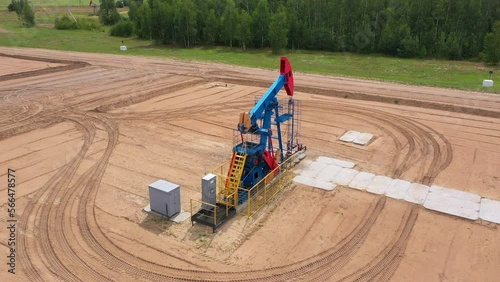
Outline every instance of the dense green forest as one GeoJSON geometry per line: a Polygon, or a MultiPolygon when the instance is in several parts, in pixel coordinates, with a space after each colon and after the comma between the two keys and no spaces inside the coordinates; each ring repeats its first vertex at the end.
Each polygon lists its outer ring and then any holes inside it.
{"type": "Polygon", "coordinates": [[[360,53],[378,53],[406,57],[434,57],[450,59],[488,58],[483,52],[489,48],[493,52],[500,48],[496,43],[500,34],[500,27],[497,35],[493,35],[495,22],[500,20],[500,0],[494,0],[151,0],[137,1],[131,0],[129,13],[129,17],[133,24],[134,33],[141,38],[152,39],[162,44],[174,44],[188,47],[192,46],[221,45],[245,48],[271,48],[275,52],[284,48],[295,49],[341,51],[360,53]]]}

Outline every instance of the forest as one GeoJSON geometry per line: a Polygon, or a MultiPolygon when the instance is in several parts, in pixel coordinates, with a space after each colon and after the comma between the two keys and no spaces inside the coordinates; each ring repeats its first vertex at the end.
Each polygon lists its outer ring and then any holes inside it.
{"type": "Polygon", "coordinates": [[[186,47],[219,45],[245,48],[270,48],[275,52],[285,49],[321,50],[338,52],[373,53],[404,57],[431,57],[457,60],[466,59],[482,59],[494,63],[500,61],[500,0],[494,0],[150,0],[138,1],[130,0],[129,17],[133,27],[133,33],[140,38],[153,40],[160,44],[172,44],[186,47]]]}

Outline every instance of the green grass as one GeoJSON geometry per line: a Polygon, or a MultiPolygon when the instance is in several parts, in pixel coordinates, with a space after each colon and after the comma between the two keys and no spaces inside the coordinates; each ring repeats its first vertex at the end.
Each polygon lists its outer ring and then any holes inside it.
{"type": "MultiPolygon", "coordinates": [[[[279,56],[271,54],[270,50],[251,50],[243,51],[237,48],[216,47],[212,48],[192,48],[188,49],[154,45],[150,42],[131,38],[125,39],[109,36],[106,28],[104,32],[78,30],[54,30],[50,24],[44,24],[32,29],[22,28],[16,18],[15,14],[0,10],[0,27],[11,32],[0,34],[0,46],[27,47],[102,53],[166,57],[181,59],[224,63],[236,65],[266,68],[276,70],[278,65],[279,56]],[[129,48],[128,52],[119,52],[122,39],[129,48]]],[[[500,80],[491,89],[483,89],[481,85],[483,79],[488,78],[488,71],[492,69],[496,72],[493,79],[500,74],[500,68],[488,67],[479,62],[434,60],[403,59],[373,55],[361,55],[346,53],[312,52],[301,51],[290,51],[285,54],[290,60],[295,71],[331,75],[355,77],[398,82],[402,83],[443,87],[500,93],[500,80]]]]}
{"type": "MultiPolygon", "coordinates": [[[[33,3],[34,6],[59,6],[63,7],[70,6],[88,6],[90,1],[91,0],[38,0],[33,0],[28,2],[33,3]]],[[[11,0],[0,0],[0,7],[7,7],[7,5],[11,3],[11,0]]],[[[94,0],[95,2],[100,3],[99,0],[94,0]]]]}

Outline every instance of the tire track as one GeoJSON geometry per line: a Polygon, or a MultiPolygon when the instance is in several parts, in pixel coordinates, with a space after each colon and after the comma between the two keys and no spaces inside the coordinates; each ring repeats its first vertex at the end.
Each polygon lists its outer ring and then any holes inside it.
{"type": "MultiPolygon", "coordinates": [[[[77,155],[63,168],[61,169],[43,186],[38,191],[29,201],[19,221],[20,234],[19,238],[19,245],[22,246],[19,250],[19,256],[20,262],[30,281],[42,281],[42,277],[39,271],[35,268],[30,259],[33,255],[30,250],[33,250],[29,246],[29,240],[38,237],[33,234],[30,239],[27,235],[29,232],[29,228],[35,230],[35,220],[38,212],[35,213],[35,218],[33,218],[33,211],[38,211],[44,203],[41,200],[45,195],[50,193],[51,189],[59,182],[69,178],[68,176],[72,175],[76,171],[89,147],[93,138],[93,134],[88,134],[85,139],[84,144],[77,155]],[[34,221],[30,225],[30,220],[34,221]]],[[[48,271],[52,271],[50,267],[48,271]]]]}
{"type": "MultiPolygon", "coordinates": [[[[155,263],[135,254],[116,243],[97,220],[95,203],[101,182],[119,137],[119,129],[116,122],[128,120],[151,121],[171,121],[177,119],[186,119],[212,111],[219,111],[229,107],[247,110],[252,101],[235,100],[212,105],[193,105],[173,110],[136,113],[107,113],[110,109],[122,107],[144,101],[163,94],[167,91],[175,91],[208,81],[199,78],[166,88],[158,88],[133,98],[112,96],[92,98],[84,102],[79,101],[70,107],[85,107],[99,105],[95,110],[87,112],[67,112],[45,107],[44,103],[35,104],[35,99],[25,99],[21,96],[16,97],[27,103],[23,108],[26,112],[35,114],[23,120],[28,126],[21,130],[17,129],[14,133],[25,132],[40,126],[47,126],[51,122],[70,120],[84,133],[84,144],[77,156],[61,169],[33,196],[23,213],[20,225],[23,234],[20,238],[20,260],[30,281],[46,280],[45,271],[53,278],[59,280],[78,281],[89,276],[93,281],[110,280],[129,280],[134,279],[160,281],[170,280],[187,281],[289,281],[293,279],[309,277],[313,273],[315,278],[329,277],[337,270],[345,266],[363,245],[368,234],[385,205],[385,198],[380,198],[368,210],[366,215],[351,233],[334,246],[316,255],[288,265],[252,271],[222,272],[176,268],[155,263]],[[94,140],[96,126],[104,128],[107,135],[107,145],[92,166],[77,178],[76,173],[94,140]],[[40,257],[43,269],[30,260],[40,257]],[[25,232],[32,229],[36,236],[30,237],[25,232]],[[70,215],[76,208],[77,219],[70,215]]],[[[325,101],[309,107],[315,111],[352,117],[381,130],[394,142],[397,153],[392,157],[391,172],[394,176],[399,176],[418,166],[422,182],[430,182],[449,165],[453,157],[451,145],[441,133],[419,122],[383,111],[357,106],[347,109],[339,103],[329,103],[325,101]]],[[[409,216],[405,215],[402,221],[402,229],[385,250],[364,267],[344,278],[363,281],[376,279],[381,280],[390,278],[398,266],[416,218],[413,207],[409,216]]],[[[163,253],[167,256],[178,259],[175,254],[163,253]]],[[[10,101],[7,93],[3,101],[10,101]]]]}
{"type": "Polygon", "coordinates": [[[353,273],[338,280],[339,282],[350,281],[364,282],[365,281],[371,281],[377,277],[380,279],[386,279],[390,278],[397,268],[407,245],[410,235],[418,216],[419,207],[412,205],[407,219],[402,221],[402,226],[400,234],[397,238],[397,240],[386,247],[382,253],[385,255],[381,258],[377,257],[368,264],[353,273]]]}
{"type": "MultiPolygon", "coordinates": [[[[393,178],[399,178],[412,167],[416,166],[419,162],[422,168],[426,167],[421,174],[420,181],[425,184],[430,184],[440,172],[444,170],[451,162],[453,154],[451,144],[444,136],[433,129],[416,121],[401,118],[395,115],[385,112],[356,106],[352,106],[351,109],[346,109],[334,103],[323,103],[319,105],[314,104],[314,111],[330,112],[335,109],[335,114],[344,115],[350,115],[355,118],[363,120],[379,128],[379,123],[385,124],[404,136],[408,143],[408,150],[402,159],[397,153],[393,159],[392,167],[395,168],[391,173],[393,178]],[[429,160],[424,156],[428,156],[432,153],[429,166],[424,163],[429,160]],[[439,140],[433,137],[430,132],[438,136],[439,140]],[[368,121],[368,119],[376,120],[377,122],[368,121]],[[441,150],[441,143],[444,150],[441,150]]],[[[403,147],[395,141],[396,148],[400,153],[403,147]]],[[[399,140],[393,133],[389,136],[394,140],[399,140]]],[[[385,133],[391,130],[384,130],[385,133]]]]}

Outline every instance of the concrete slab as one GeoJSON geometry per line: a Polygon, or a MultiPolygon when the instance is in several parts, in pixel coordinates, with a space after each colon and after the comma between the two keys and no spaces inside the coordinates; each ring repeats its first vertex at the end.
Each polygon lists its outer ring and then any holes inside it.
{"type": "Polygon", "coordinates": [[[334,184],[339,185],[347,186],[356,176],[358,173],[359,175],[359,171],[349,168],[343,168],[334,178],[332,181],[334,184]]]}
{"type": "Polygon", "coordinates": [[[300,166],[302,168],[304,168],[308,166],[314,162],[314,161],[310,159],[306,159],[308,160],[301,161],[300,166]]]}
{"type": "Polygon", "coordinates": [[[325,163],[330,165],[334,165],[346,168],[353,168],[355,165],[355,163],[350,161],[338,159],[322,156],[318,157],[315,161],[325,163]]]}
{"type": "Polygon", "coordinates": [[[365,146],[366,145],[371,141],[374,136],[373,134],[369,133],[362,133],[352,142],[355,144],[361,145],[365,146]]]}
{"type": "Polygon", "coordinates": [[[353,142],[361,133],[362,132],[356,131],[350,130],[352,131],[348,131],[338,139],[341,141],[346,142],[353,142]]]}
{"type": "Polygon", "coordinates": [[[334,189],[337,186],[333,184],[334,183],[319,180],[305,176],[300,175],[293,178],[294,182],[296,182],[302,184],[329,191],[334,189]]]}
{"type": "Polygon", "coordinates": [[[366,190],[368,187],[372,182],[375,177],[375,175],[371,173],[365,172],[361,172],[349,183],[349,187],[360,190],[366,190]]]}
{"type": "Polygon", "coordinates": [[[472,193],[454,189],[452,189],[440,186],[433,185],[432,187],[431,185],[430,192],[433,193],[438,193],[446,196],[464,200],[466,200],[478,203],[480,202],[481,198],[479,195],[472,193]]]}
{"type": "Polygon", "coordinates": [[[176,215],[169,219],[174,222],[179,223],[183,222],[189,218],[191,217],[190,212],[186,212],[182,211],[180,213],[176,215]]]}
{"type": "Polygon", "coordinates": [[[189,218],[191,217],[190,212],[184,211],[182,211],[175,215],[170,218],[166,216],[151,210],[151,208],[149,204],[142,209],[147,213],[167,219],[176,223],[180,223],[183,222],[189,218]]]}
{"type": "Polygon", "coordinates": [[[300,174],[306,168],[311,164],[313,163],[313,161],[309,159],[306,159],[299,164],[295,166],[294,171],[296,174],[300,174]]]}
{"type": "Polygon", "coordinates": [[[483,198],[482,197],[480,204],[480,211],[479,216],[481,219],[500,224],[500,201],[496,201],[491,199],[483,198]]]}
{"type": "Polygon", "coordinates": [[[371,193],[378,194],[380,195],[385,193],[386,190],[390,185],[393,179],[389,177],[383,176],[376,176],[366,190],[371,193]]]}
{"type": "Polygon", "coordinates": [[[412,183],[409,188],[404,198],[405,201],[413,203],[420,204],[420,205],[424,203],[431,187],[424,185],[416,183],[412,183]]]}
{"type": "Polygon", "coordinates": [[[327,182],[331,182],[334,178],[343,168],[339,166],[333,165],[327,165],[315,178],[318,180],[327,182]]]}
{"type": "Polygon", "coordinates": [[[398,179],[394,179],[386,190],[385,193],[386,196],[396,199],[403,199],[405,196],[411,184],[410,182],[403,180],[398,179]]]}
{"type": "Polygon", "coordinates": [[[479,218],[480,203],[473,201],[468,200],[449,196],[443,193],[436,193],[431,190],[428,194],[426,199],[424,203],[424,207],[428,209],[433,210],[467,219],[476,220],[479,218]]]}
{"type": "Polygon", "coordinates": [[[313,162],[308,166],[303,168],[301,172],[301,175],[312,178],[316,177],[327,165],[326,163],[317,162],[313,162]]]}

